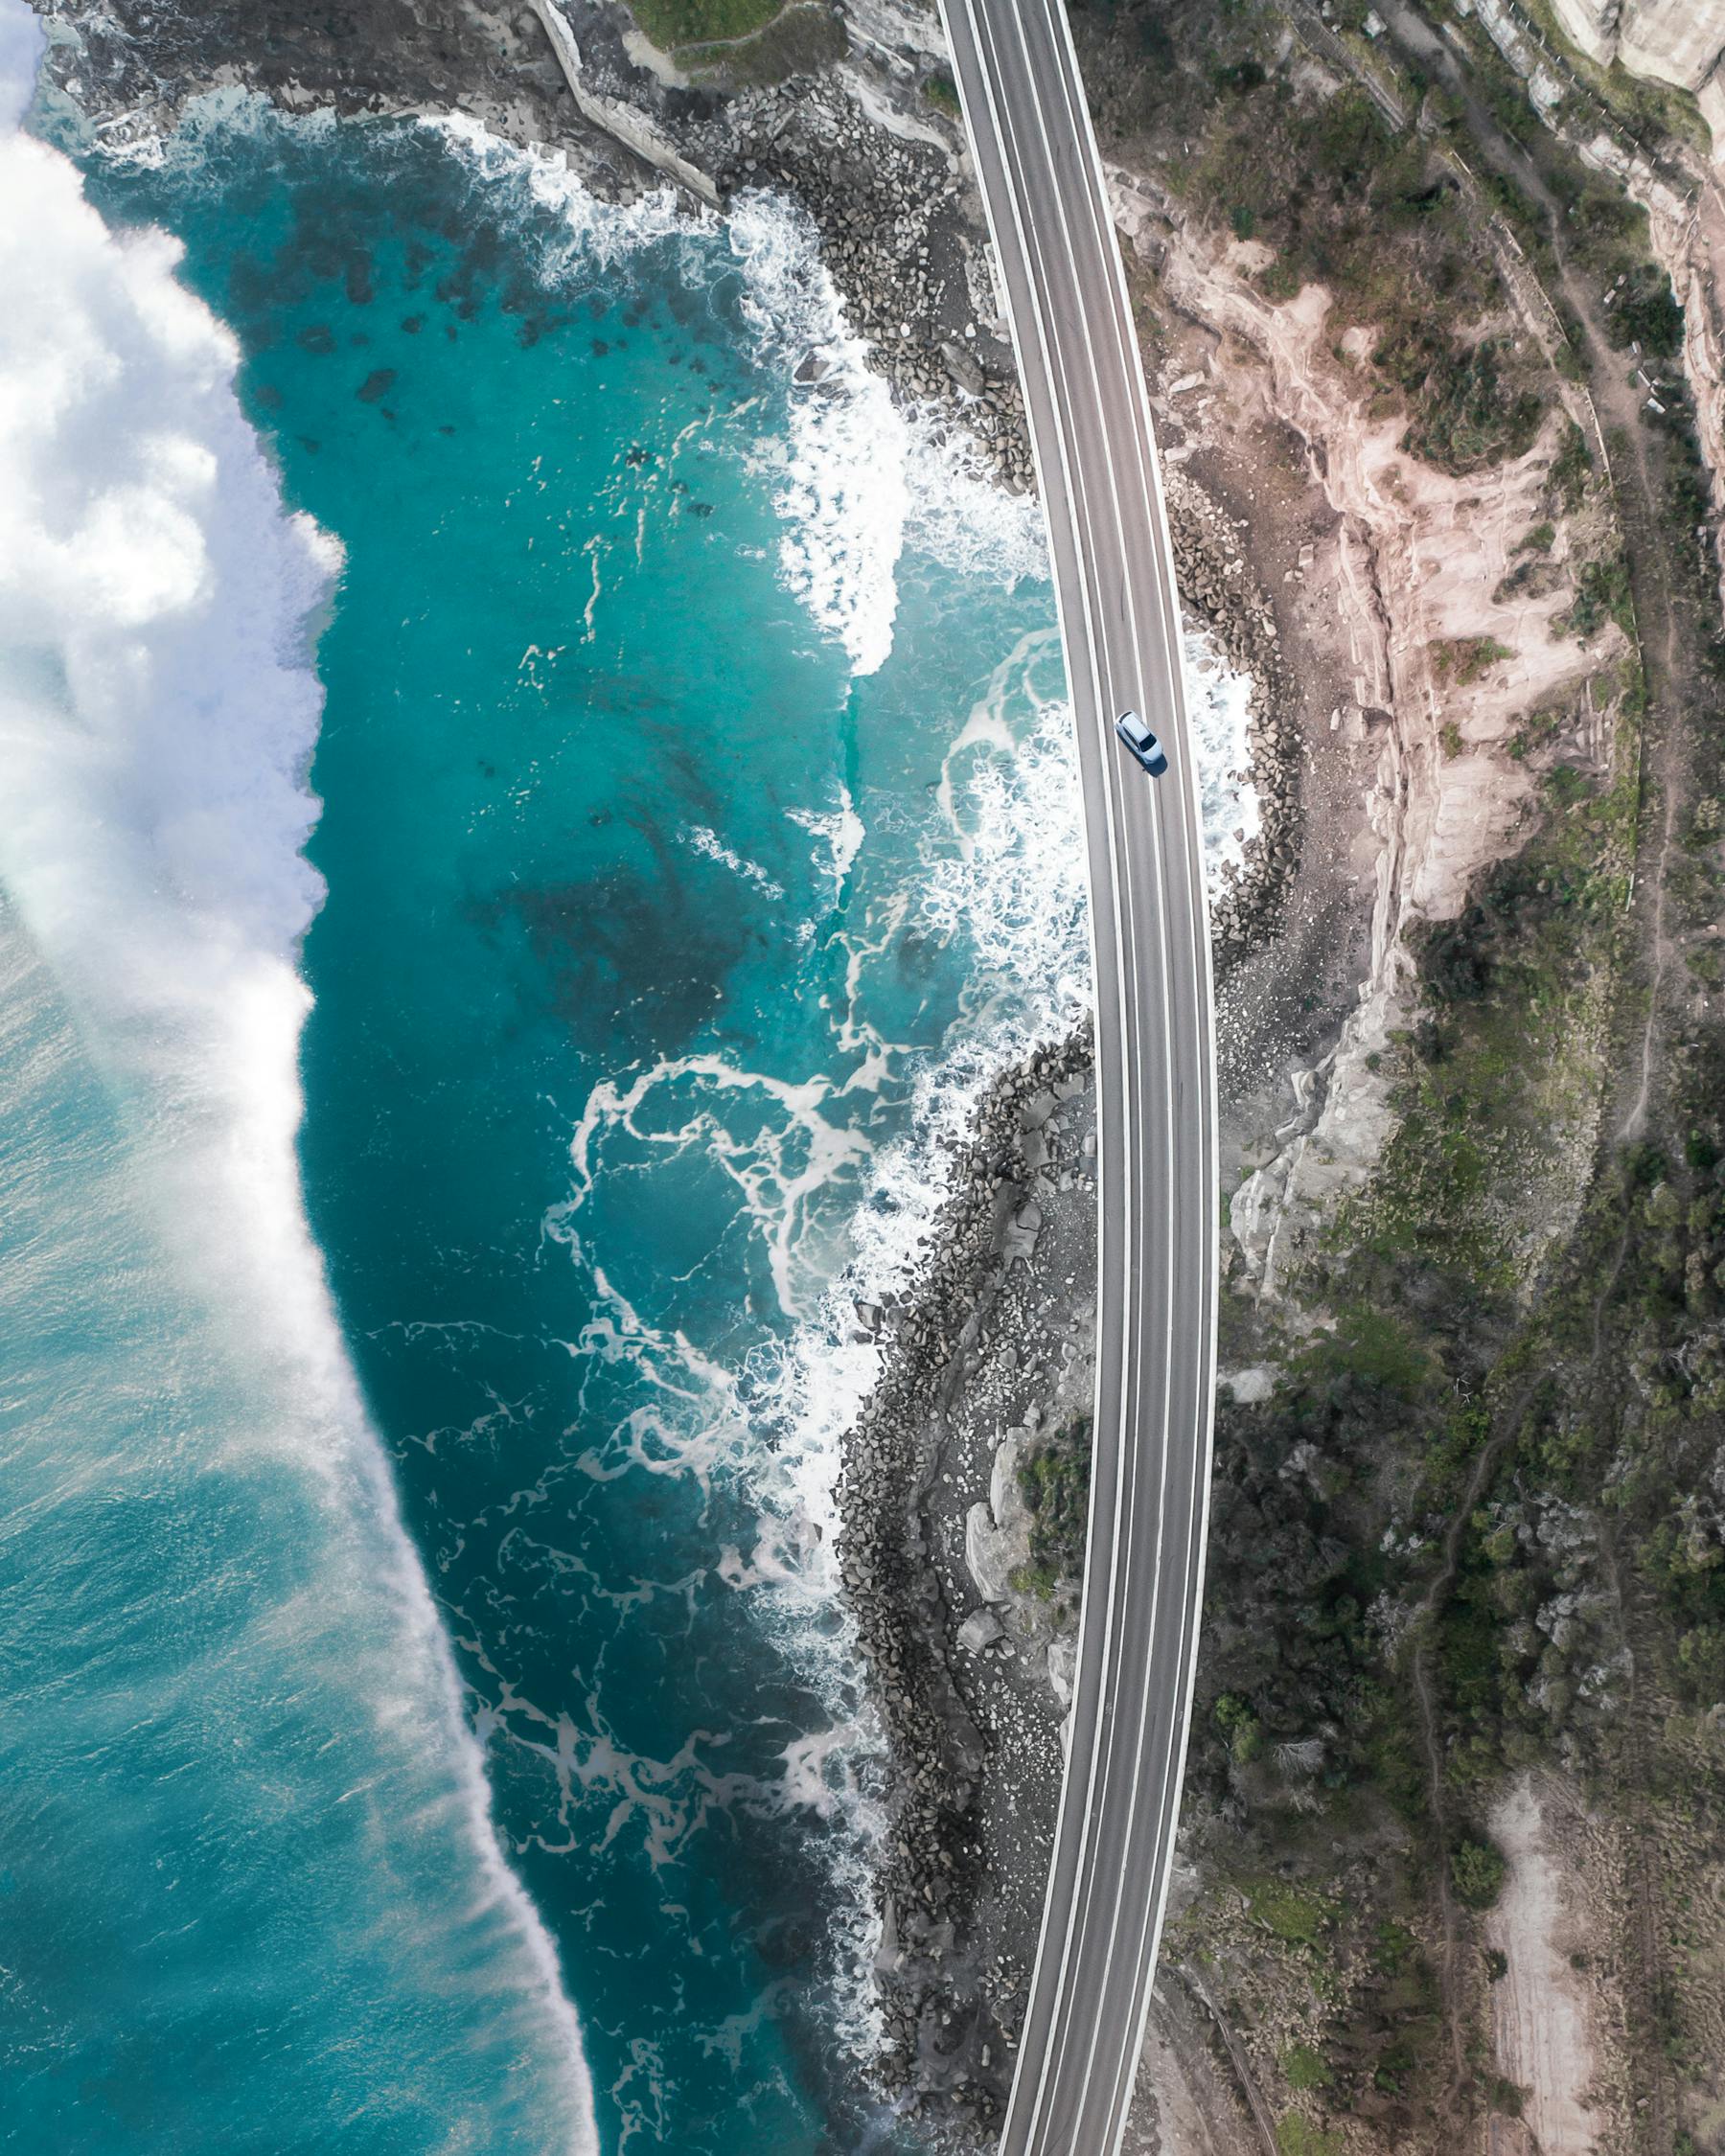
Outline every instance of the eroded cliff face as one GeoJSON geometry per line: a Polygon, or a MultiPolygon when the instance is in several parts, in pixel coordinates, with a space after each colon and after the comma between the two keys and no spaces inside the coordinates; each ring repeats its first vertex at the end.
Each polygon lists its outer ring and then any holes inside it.
{"type": "Polygon", "coordinates": [[[1606,66],[1617,60],[1630,73],[1696,92],[1715,70],[1725,50],[1725,7],[1717,0],[1552,0],[1553,11],[1564,32],[1589,58],[1606,66]]]}
{"type": "MultiPolygon", "coordinates": [[[[1690,145],[1667,137],[1651,147],[1628,138],[1560,51],[1543,41],[1513,0],[1476,0],[1475,16],[1505,61],[1527,85],[1530,106],[1554,136],[1645,212],[1653,252],[1684,314],[1683,370],[1715,511],[1725,508],[1725,70],[1715,66],[1699,88],[1702,113],[1712,128],[1712,159],[1690,145]]],[[[1596,9],[1593,0],[1558,0],[1558,18],[1584,52],[1604,59],[1621,57],[1610,43],[1621,16],[1613,0],[1596,9]],[[1580,32],[1596,18],[1606,27],[1593,43],[1580,32]]],[[[1683,17],[1701,43],[1725,52],[1725,0],[1683,0],[1668,13],[1683,17]]]]}

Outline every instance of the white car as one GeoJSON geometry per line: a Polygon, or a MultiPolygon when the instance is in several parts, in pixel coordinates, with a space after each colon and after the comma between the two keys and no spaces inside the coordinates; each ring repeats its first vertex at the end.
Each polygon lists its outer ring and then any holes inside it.
{"type": "Polygon", "coordinates": [[[1136,711],[1128,710],[1119,715],[1116,722],[1116,735],[1128,751],[1150,776],[1159,777],[1168,769],[1168,761],[1157,736],[1136,711]]]}

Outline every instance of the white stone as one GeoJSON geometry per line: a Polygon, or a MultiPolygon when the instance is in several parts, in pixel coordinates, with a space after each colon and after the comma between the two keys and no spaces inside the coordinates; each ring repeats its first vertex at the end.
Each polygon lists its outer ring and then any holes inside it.
{"type": "Polygon", "coordinates": [[[961,1650],[978,1654],[1002,1637],[1003,1628],[1000,1618],[992,1607],[984,1607],[968,1617],[959,1627],[956,1635],[957,1644],[961,1650]]]}

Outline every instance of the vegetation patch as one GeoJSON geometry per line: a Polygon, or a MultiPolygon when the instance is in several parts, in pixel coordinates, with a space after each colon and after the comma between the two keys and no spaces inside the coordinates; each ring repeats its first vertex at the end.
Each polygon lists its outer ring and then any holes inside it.
{"type": "Polygon", "coordinates": [[[1281,2062],[1282,2072],[1290,2087],[1301,2093],[1333,2086],[1335,2076],[1323,2055],[1307,2043],[1295,2043],[1283,2053],[1281,2062]]]}
{"type": "Polygon", "coordinates": [[[1326,1896],[1284,1880],[1260,1880],[1246,1889],[1252,1917],[1286,1944],[1317,1948],[1335,1921],[1334,1906],[1326,1896]]]}
{"type": "Polygon", "coordinates": [[[1082,1577],[1087,1538],[1091,1453],[1091,1417],[1085,1413],[1071,1419],[1020,1464],[1020,1488],[1031,1516],[1030,1562],[1014,1584],[1050,1599],[1062,1582],[1082,1577]]]}
{"type": "Polygon", "coordinates": [[[1287,2112],[1276,2122],[1276,2134],[1278,2156],[1343,2156],[1344,2145],[1338,2136],[1320,2129],[1299,2112],[1287,2112]]]}
{"type": "Polygon", "coordinates": [[[1467,687],[1481,678],[1495,666],[1514,656],[1510,649],[1489,635],[1468,638],[1438,640],[1429,647],[1434,671],[1441,684],[1467,687]]]}
{"type": "Polygon", "coordinates": [[[809,4],[809,0],[794,0],[755,33],[724,41],[686,45],[678,48],[678,61],[700,80],[722,82],[731,88],[778,84],[795,76],[815,73],[843,57],[849,45],[843,20],[827,6],[809,4]]]}
{"type": "Polygon", "coordinates": [[[783,0],[630,0],[631,10],[643,33],[662,50],[673,50],[687,45],[747,37],[763,29],[783,11],[783,0]]]}
{"type": "Polygon", "coordinates": [[[1513,310],[1479,220],[1439,147],[1411,128],[1395,133],[1366,91],[1347,83],[1326,97],[1300,89],[1287,68],[1265,65],[1264,13],[1246,7],[1202,13],[1208,57],[1201,92],[1194,75],[1167,65],[1169,33],[1143,11],[1129,27],[1117,11],[1118,86],[1103,103],[1116,140],[1156,126],[1165,107],[1178,103],[1184,155],[1168,163],[1169,182],[1242,239],[1257,240],[1274,253],[1257,281],[1268,298],[1284,301],[1315,282],[1332,293],[1334,331],[1360,324],[1377,332],[1369,370],[1387,405],[1406,409],[1408,450],[1450,471],[1463,472],[1531,447],[1549,403],[1544,362],[1517,352],[1501,328],[1513,310]],[[1206,126],[1192,107],[1201,97],[1206,126]]]}

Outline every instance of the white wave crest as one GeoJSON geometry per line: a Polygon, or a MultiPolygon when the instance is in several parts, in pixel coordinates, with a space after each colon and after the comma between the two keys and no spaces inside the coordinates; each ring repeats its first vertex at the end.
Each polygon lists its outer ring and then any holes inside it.
{"type": "Polygon", "coordinates": [[[1260,805],[1252,775],[1248,725],[1255,687],[1251,676],[1231,674],[1217,639],[1209,629],[1187,627],[1184,649],[1186,692],[1191,737],[1199,759],[1200,787],[1208,883],[1212,899],[1241,866],[1245,845],[1260,829],[1260,805]]]}
{"type": "Polygon", "coordinates": [[[847,328],[836,289],[820,256],[818,234],[808,215],[775,195],[746,194],[731,204],[725,229],[746,284],[745,311],[760,334],[764,356],[794,377],[812,357],[820,372],[818,380],[793,384],[790,427],[776,504],[788,526],[781,546],[781,567],[788,585],[821,626],[840,637],[859,677],[876,673],[890,654],[897,601],[896,568],[912,502],[908,477],[909,431],[884,379],[866,365],[866,344],[847,328]]]}
{"type": "Polygon", "coordinates": [[[555,1951],[497,1846],[480,1755],[461,1719],[456,1672],[360,1401],[302,1204],[296,1157],[298,1038],[310,1002],[295,958],[322,888],[301,851],[318,811],[305,779],[322,711],[308,629],[340,564],[339,547],[304,517],[288,516],[234,393],[235,340],[175,279],[180,248],[160,233],[110,234],[66,157],[19,132],[41,41],[22,0],[0,0],[0,883],[81,1024],[88,1051],[132,1112],[136,1181],[166,1257],[216,1329],[256,1410],[226,1429],[187,1433],[208,1460],[287,1468],[321,1499],[330,1535],[319,1576],[361,1619],[351,1678],[421,1815],[413,1831],[448,1823],[450,1863],[472,1874],[472,1913],[491,1927],[490,1994],[512,2054],[541,2065],[546,2140],[573,2149],[595,2147],[590,2087],[555,1951]]]}

